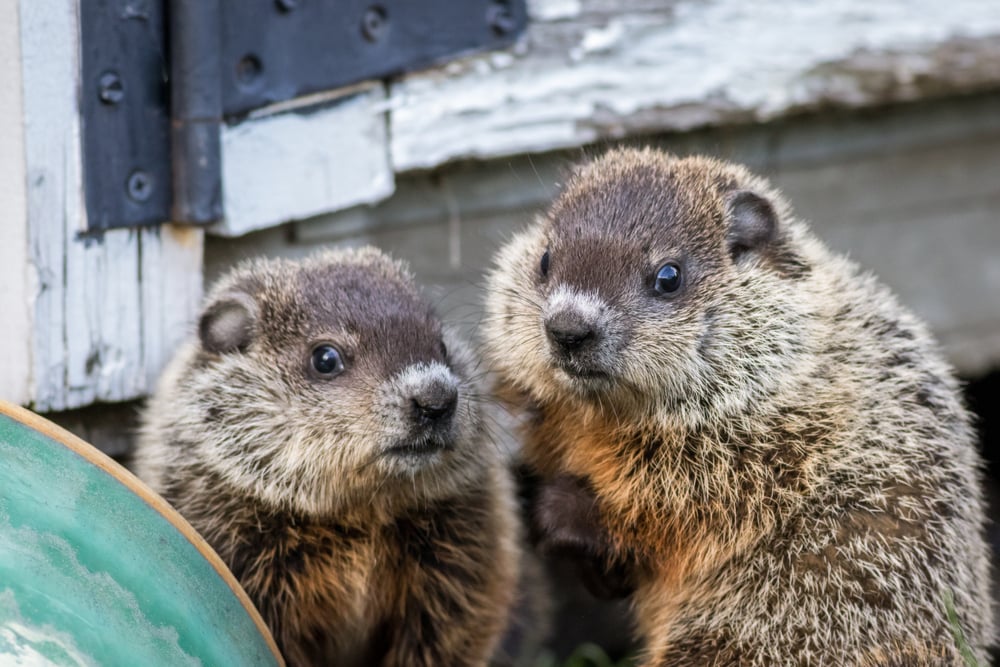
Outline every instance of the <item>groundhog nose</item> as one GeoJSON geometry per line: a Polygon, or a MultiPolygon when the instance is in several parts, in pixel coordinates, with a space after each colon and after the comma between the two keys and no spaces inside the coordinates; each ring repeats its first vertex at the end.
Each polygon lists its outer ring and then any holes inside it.
{"type": "Polygon", "coordinates": [[[454,413],[457,402],[458,392],[456,387],[436,384],[410,398],[414,417],[420,423],[432,423],[442,421],[450,417],[454,413]]]}
{"type": "Polygon", "coordinates": [[[563,352],[570,353],[579,350],[596,339],[597,334],[591,323],[587,321],[578,313],[571,311],[562,311],[548,318],[545,323],[547,335],[552,343],[563,352]]]}

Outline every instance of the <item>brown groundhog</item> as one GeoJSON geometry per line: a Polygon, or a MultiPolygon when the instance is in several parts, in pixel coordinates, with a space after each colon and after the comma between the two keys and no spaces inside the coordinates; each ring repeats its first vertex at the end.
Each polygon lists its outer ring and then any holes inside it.
{"type": "Polygon", "coordinates": [[[146,411],[136,461],[137,473],[179,510],[221,555],[259,608],[290,665],[485,665],[506,625],[517,578],[517,540],[513,490],[497,449],[488,439],[473,364],[465,346],[443,327],[403,266],[371,248],[355,251],[331,251],[303,261],[259,260],[242,265],[219,282],[207,299],[195,339],[172,361],[146,411]]]}
{"type": "Polygon", "coordinates": [[[535,510],[536,522],[557,546],[601,557],[613,589],[632,590],[646,665],[962,665],[961,644],[982,662],[994,635],[980,470],[972,429],[955,380],[924,327],[872,277],[822,245],[767,183],[738,166],[698,157],[682,159],[651,150],[616,150],[579,168],[543,219],[503,247],[490,278],[485,331],[489,360],[526,414],[525,457],[549,485],[535,510]],[[964,638],[957,641],[945,607],[952,597],[964,638]]]}

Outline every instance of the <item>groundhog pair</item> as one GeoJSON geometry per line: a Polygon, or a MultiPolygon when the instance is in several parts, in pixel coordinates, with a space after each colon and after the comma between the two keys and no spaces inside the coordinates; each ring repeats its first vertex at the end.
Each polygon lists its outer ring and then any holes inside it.
{"type": "MultiPolygon", "coordinates": [[[[618,150],[578,168],[546,215],[502,249],[488,283],[485,351],[504,399],[522,418],[523,459],[538,482],[528,520],[543,549],[575,554],[603,590],[633,596],[644,665],[963,665],[963,653],[983,661],[994,637],[979,460],[955,380],[923,327],[875,280],[822,246],[767,184],[739,167],[703,158],[678,158],[653,151],[618,150]]],[[[196,337],[173,361],[147,411],[137,470],[209,540],[248,590],[291,664],[485,665],[507,625],[518,576],[520,534],[506,468],[484,424],[489,399],[468,349],[443,328],[403,267],[371,249],[325,253],[305,262],[260,261],[238,268],[212,291],[196,337]]]]}

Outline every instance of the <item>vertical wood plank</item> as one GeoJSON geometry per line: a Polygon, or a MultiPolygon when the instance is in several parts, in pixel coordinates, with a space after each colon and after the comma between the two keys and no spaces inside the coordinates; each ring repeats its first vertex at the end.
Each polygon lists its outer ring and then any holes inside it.
{"type": "Polygon", "coordinates": [[[147,391],[152,390],[162,369],[184,338],[192,333],[203,290],[203,263],[204,231],[190,227],[165,225],[158,229],[142,230],[140,240],[141,256],[140,260],[142,299],[140,318],[142,325],[144,383],[147,391]]]}
{"type": "Polygon", "coordinates": [[[114,230],[97,239],[82,239],[79,235],[87,222],[83,198],[81,128],[78,95],[96,94],[90,82],[79,82],[79,29],[77,0],[21,1],[21,46],[24,63],[24,90],[25,148],[28,184],[27,211],[30,260],[40,280],[33,310],[34,408],[44,411],[69,409],[97,401],[117,401],[138,397],[149,389],[151,376],[159,369],[176,330],[190,320],[200,294],[201,232],[192,232],[193,241],[185,244],[168,243],[166,253],[156,231],[114,230]],[[155,322],[145,323],[142,319],[155,313],[155,322]]]}
{"type": "Polygon", "coordinates": [[[31,339],[31,292],[28,260],[27,213],[22,83],[22,60],[20,46],[18,3],[0,2],[0,91],[0,126],[3,138],[3,147],[0,151],[0,284],[0,311],[2,318],[0,329],[0,398],[17,403],[27,403],[30,393],[31,339]]]}
{"type": "Polygon", "coordinates": [[[213,233],[228,236],[237,236],[294,219],[299,219],[360,204],[377,202],[391,195],[394,189],[394,173],[389,161],[385,88],[378,83],[352,96],[328,102],[326,107],[313,108],[306,112],[288,112],[259,116],[222,130],[222,154],[225,219],[213,227],[213,233]]]}

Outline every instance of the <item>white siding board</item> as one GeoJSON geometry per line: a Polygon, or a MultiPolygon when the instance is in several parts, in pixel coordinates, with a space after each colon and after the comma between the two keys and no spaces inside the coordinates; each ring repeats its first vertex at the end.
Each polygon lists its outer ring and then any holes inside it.
{"type": "Polygon", "coordinates": [[[21,64],[18,3],[0,2],[0,91],[0,125],[3,129],[3,148],[0,152],[0,295],[0,312],[3,316],[0,332],[0,398],[17,403],[26,403],[30,395],[31,349],[31,291],[28,255],[26,183],[21,64]]]}
{"type": "Polygon", "coordinates": [[[141,365],[141,343],[138,305],[139,291],[136,231],[120,230],[106,235],[100,243],[84,244],[68,235],[68,248],[65,279],[66,348],[68,359],[67,402],[72,405],[86,404],[97,400],[112,401],[124,396],[137,396],[144,387],[141,365]]]}
{"type": "Polygon", "coordinates": [[[1000,82],[1000,13],[994,0],[956,0],[944,3],[933,0],[845,0],[835,3],[788,0],[718,0],[663,3],[659,10],[639,5],[609,15],[599,0],[528,0],[535,21],[512,57],[480,56],[442,70],[411,75],[391,86],[391,156],[396,171],[431,167],[460,158],[485,158],[570,147],[640,132],[685,130],[703,125],[764,120],[805,109],[829,105],[854,107],[978,89],[1000,82]]]}
{"type": "MultiPolygon", "coordinates": [[[[394,192],[394,172],[431,168],[460,158],[489,158],[570,147],[646,132],[678,131],[704,125],[765,120],[821,106],[855,107],[977,90],[1000,83],[1000,15],[995,0],[840,0],[836,3],[762,0],[528,0],[532,20],[527,36],[510,50],[471,58],[391,83],[360,86],[338,101],[329,95],[283,105],[222,129],[225,220],[212,231],[229,236],[385,198],[394,192]]],[[[18,0],[0,4],[1,121],[5,130],[0,166],[0,192],[8,222],[0,240],[0,311],[6,315],[0,362],[0,395],[48,411],[144,395],[180,340],[191,330],[202,291],[203,232],[167,226],[160,230],[114,231],[86,243],[77,236],[85,226],[78,95],[93,93],[79,79],[78,0],[18,0]]]]}
{"type": "Polygon", "coordinates": [[[80,93],[77,1],[73,0],[20,1],[21,50],[23,55],[25,150],[27,170],[27,227],[29,238],[28,258],[38,278],[35,294],[25,295],[34,315],[31,334],[34,384],[29,400],[37,410],[65,410],[98,401],[118,401],[138,397],[148,392],[153,366],[158,370],[177,329],[190,320],[200,296],[201,231],[191,231],[196,240],[162,251],[162,244],[148,243],[148,256],[143,256],[141,241],[149,231],[113,230],[98,238],[83,240],[79,234],[86,226],[82,179],[82,150],[78,97],[80,93]],[[144,340],[144,315],[159,312],[158,331],[171,332],[144,340]],[[143,283],[148,277],[157,284],[170,284],[176,293],[143,283]]]}
{"type": "MultiPolygon", "coordinates": [[[[78,230],[81,211],[79,122],[77,112],[78,35],[75,3],[70,0],[57,0],[46,3],[21,0],[21,44],[24,67],[24,119],[26,130],[25,143],[28,174],[28,225],[31,247],[31,260],[38,272],[39,282],[34,301],[34,403],[42,409],[68,407],[69,383],[80,374],[69,370],[74,361],[69,356],[67,317],[68,297],[66,268],[73,262],[68,255],[73,250],[67,237],[78,230]]],[[[81,327],[74,327],[73,334],[78,334],[81,327]]]]}
{"type": "Polygon", "coordinates": [[[141,296],[142,308],[139,320],[142,326],[144,387],[149,391],[153,388],[164,366],[185,337],[192,333],[203,290],[203,255],[204,233],[197,229],[172,225],[165,225],[158,229],[142,230],[141,235],[141,296]]]}
{"type": "Polygon", "coordinates": [[[389,163],[384,86],[376,85],[363,92],[307,112],[287,112],[254,117],[237,125],[223,128],[222,136],[223,180],[225,220],[213,227],[212,232],[226,236],[238,236],[254,230],[360,204],[372,203],[390,196],[394,189],[393,169],[389,163]]]}

